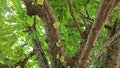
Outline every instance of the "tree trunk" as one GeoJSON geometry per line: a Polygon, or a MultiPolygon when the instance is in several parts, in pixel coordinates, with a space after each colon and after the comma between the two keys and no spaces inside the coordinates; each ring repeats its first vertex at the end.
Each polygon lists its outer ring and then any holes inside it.
{"type": "MultiPolygon", "coordinates": [[[[120,34],[107,49],[107,53],[105,65],[104,63],[103,68],[119,68],[120,66],[120,34]]],[[[120,20],[116,20],[116,21],[113,26],[112,29],[111,34],[110,32],[110,37],[112,37],[119,29],[120,31],[120,20]]]]}

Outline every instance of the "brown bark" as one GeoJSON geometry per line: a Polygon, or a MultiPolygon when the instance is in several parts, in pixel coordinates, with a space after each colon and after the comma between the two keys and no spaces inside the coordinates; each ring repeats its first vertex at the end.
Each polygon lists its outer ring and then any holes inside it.
{"type": "Polygon", "coordinates": [[[51,64],[52,68],[64,68],[65,67],[65,63],[61,62],[60,59],[55,58],[57,57],[58,54],[60,57],[63,56],[65,57],[65,60],[64,61],[69,64],[70,63],[72,62],[70,61],[69,60],[69,59],[64,52],[63,48],[62,47],[60,42],[58,41],[60,41],[59,30],[59,28],[54,28],[53,24],[56,22],[56,19],[50,5],[49,4],[47,0],[44,0],[44,4],[43,5],[39,5],[35,4],[36,5],[32,5],[32,0],[24,0],[26,7],[28,16],[29,15],[30,16],[34,15],[38,15],[42,20],[43,21],[46,33],[46,41],[48,45],[49,49],[48,51],[50,56],[51,62],[51,64]],[[59,48],[56,44],[57,43],[58,43],[59,42],[59,48]]]}
{"type": "MultiPolygon", "coordinates": [[[[70,57],[67,57],[61,45],[61,43],[59,43],[60,46],[59,47],[55,44],[59,42],[57,41],[60,41],[59,30],[59,28],[54,28],[53,24],[56,22],[56,19],[50,5],[49,4],[47,0],[44,0],[44,4],[42,5],[36,5],[38,4],[32,5],[32,0],[24,0],[26,6],[27,12],[28,15],[30,16],[34,15],[38,15],[42,20],[43,21],[46,33],[46,41],[48,45],[49,49],[49,53],[51,61],[52,68],[65,68],[65,63],[61,62],[59,58],[58,60],[56,57],[58,54],[60,57],[63,56],[65,57],[65,62],[70,65],[72,63],[71,59],[68,58],[70,57]]],[[[81,46],[79,48],[75,57],[75,60],[78,60],[74,62],[77,62],[79,64],[78,67],[79,68],[85,68],[85,66],[89,57],[93,47],[94,47],[95,40],[96,40],[101,29],[104,27],[105,23],[106,20],[108,16],[114,7],[116,2],[115,1],[117,0],[103,0],[103,2],[102,2],[98,11],[93,25],[90,31],[90,33],[88,29],[89,35],[88,33],[88,37],[85,37],[81,43],[81,46]]],[[[75,24],[77,22],[74,16],[72,8],[71,9],[71,17],[72,15],[74,22],[75,20],[75,24]]],[[[83,32],[79,31],[81,35],[83,34],[81,33],[83,32]]],[[[78,25],[77,27],[79,29],[80,29],[78,25]]]]}
{"type": "Polygon", "coordinates": [[[94,23],[90,31],[85,45],[84,46],[84,50],[80,51],[83,52],[80,54],[82,55],[78,57],[82,57],[81,58],[79,62],[80,64],[79,63],[79,68],[85,68],[86,63],[89,57],[93,47],[94,47],[95,40],[96,40],[100,31],[103,27],[105,24],[105,22],[108,16],[112,10],[114,2],[116,1],[114,0],[103,0],[98,11],[97,10],[97,15],[96,15],[94,23]]]}
{"type": "Polygon", "coordinates": [[[59,40],[60,42],[59,29],[60,28],[54,28],[53,25],[56,21],[56,19],[52,10],[50,6],[51,5],[49,5],[47,0],[45,0],[43,8],[45,9],[43,9],[44,13],[44,17],[43,15],[39,15],[42,19],[43,20],[46,32],[46,42],[48,43],[49,49],[49,53],[51,61],[52,68],[65,68],[65,67],[61,61],[60,63],[60,60],[56,58],[58,56],[56,55],[63,56],[65,57],[65,55],[60,43],[58,44],[60,45],[58,48],[56,44],[59,40]]]}
{"type": "MultiPolygon", "coordinates": [[[[107,52],[106,61],[103,65],[103,68],[119,68],[120,66],[120,34],[112,43],[107,49],[107,52]]],[[[111,37],[117,32],[120,30],[120,20],[116,20],[115,24],[114,24],[110,34],[110,38],[111,37]]]]}
{"type": "MultiPolygon", "coordinates": [[[[97,54],[92,58],[94,59],[90,59],[92,60],[88,63],[87,62],[86,68],[88,68],[91,64],[92,66],[92,62],[93,64],[96,60],[97,59],[101,56],[103,57],[101,57],[102,59],[102,64],[105,62],[105,55],[103,53],[106,48],[111,47],[111,45],[116,38],[120,35],[120,30],[110,38],[108,39],[110,40],[106,40],[108,41],[104,43],[102,47],[99,51],[98,54],[97,54]]],[[[101,66],[102,66],[103,65],[101,65],[101,66]]]]}

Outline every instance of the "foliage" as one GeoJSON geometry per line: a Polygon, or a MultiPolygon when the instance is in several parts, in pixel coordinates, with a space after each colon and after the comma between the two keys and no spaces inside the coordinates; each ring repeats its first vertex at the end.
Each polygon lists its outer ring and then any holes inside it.
{"type": "MultiPolygon", "coordinates": [[[[0,0],[0,62],[7,65],[11,66],[21,61],[33,51],[33,46],[32,39],[36,37],[38,37],[40,40],[42,44],[43,49],[47,50],[48,48],[47,44],[46,43],[45,29],[43,23],[39,17],[37,15],[36,18],[37,20],[36,31],[34,31],[30,34],[27,30],[33,25],[34,21],[34,16],[30,17],[26,14],[26,8],[22,0],[0,0]]],[[[50,4],[52,7],[56,17],[59,22],[56,22],[54,25],[55,28],[60,28],[60,36],[62,43],[62,45],[66,53],[71,57],[73,57],[75,54],[78,48],[78,46],[82,40],[82,37],[80,36],[78,31],[70,14],[67,2],[67,0],[61,1],[63,0],[49,0],[50,4]]],[[[88,20],[82,19],[81,14],[81,13],[85,15],[85,16],[89,15],[85,12],[87,11],[92,19],[96,18],[95,17],[95,15],[101,0],[72,0],[73,5],[75,8],[75,10],[74,10],[76,18],[79,22],[79,24],[81,23],[85,25],[81,26],[82,31],[84,31],[94,22],[90,23],[88,20]]],[[[94,49],[92,53],[91,58],[92,59],[94,55],[98,53],[104,42],[105,43],[107,41],[107,37],[109,30],[104,28],[100,33],[98,38],[96,41],[94,49]]],[[[25,68],[38,68],[39,66],[37,63],[36,56],[32,56],[28,61],[25,66],[25,68]]],[[[111,15],[111,19],[112,23],[109,21],[107,21],[107,24],[111,26],[116,19],[116,18],[120,18],[120,11],[117,11],[120,9],[119,5],[118,7],[116,7],[114,11],[111,15]]],[[[96,60],[96,61],[92,66],[92,68],[99,68],[100,64],[101,66],[100,60],[96,60]]],[[[46,56],[47,54],[47,60],[49,60],[49,56],[47,52],[45,51],[46,56]]],[[[61,56],[61,61],[64,62],[64,56],[61,56]]],[[[39,4],[44,4],[40,2],[39,4]]],[[[38,0],[41,1],[45,1],[43,0],[38,0]]]]}

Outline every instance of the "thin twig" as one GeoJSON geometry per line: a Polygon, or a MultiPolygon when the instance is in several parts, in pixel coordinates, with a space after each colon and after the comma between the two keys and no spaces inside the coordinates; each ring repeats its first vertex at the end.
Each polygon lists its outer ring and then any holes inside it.
{"type": "Polygon", "coordinates": [[[120,30],[115,34],[105,43],[104,44],[104,45],[100,50],[97,55],[95,55],[91,62],[86,65],[86,68],[87,68],[93,63],[94,63],[97,58],[99,58],[99,57],[103,52],[105,49],[106,48],[112,45],[110,45],[120,34],[120,30]]]}
{"type": "Polygon", "coordinates": [[[33,30],[37,31],[36,30],[37,20],[35,15],[34,17],[34,22],[32,26],[33,30]]]}
{"type": "Polygon", "coordinates": [[[17,62],[15,65],[15,67],[19,66],[24,67],[27,62],[29,59],[30,58],[31,58],[34,54],[35,56],[34,51],[29,54],[29,55],[25,57],[23,61],[17,62]]]}
{"type": "Polygon", "coordinates": [[[75,17],[74,13],[73,9],[74,10],[71,2],[69,1],[71,0],[67,0],[68,2],[70,12],[74,22],[81,36],[84,37],[83,33],[80,29],[80,26],[78,22],[75,17]]]}
{"type": "MultiPolygon", "coordinates": [[[[95,22],[93,21],[95,20],[91,18],[87,10],[85,10],[87,15],[86,17],[82,12],[81,12],[74,6],[75,9],[79,12],[80,16],[83,20],[84,22],[84,19],[91,23],[95,22]]],[[[109,30],[111,30],[111,26],[110,26],[106,24],[104,27],[109,30]]]]}
{"type": "Polygon", "coordinates": [[[87,16],[86,16],[81,12],[74,6],[75,10],[77,10],[80,15],[80,17],[86,19],[88,22],[93,23],[94,21],[95,20],[91,18],[89,13],[85,7],[85,12],[87,16]]]}
{"type": "Polygon", "coordinates": [[[89,13],[86,8],[84,9],[86,13],[88,18],[90,17],[89,13]]]}

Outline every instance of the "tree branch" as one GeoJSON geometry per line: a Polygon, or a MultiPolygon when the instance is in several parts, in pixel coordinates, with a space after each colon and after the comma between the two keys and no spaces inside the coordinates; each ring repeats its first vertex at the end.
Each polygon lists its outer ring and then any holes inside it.
{"type": "Polygon", "coordinates": [[[68,2],[70,13],[76,26],[80,34],[83,38],[85,37],[82,31],[81,32],[80,26],[78,22],[75,17],[74,13],[73,9],[74,11],[72,4],[70,0],[67,0],[68,2]]]}
{"type": "MultiPolygon", "coordinates": [[[[79,13],[81,18],[84,20],[84,19],[93,24],[94,20],[94,19],[91,18],[87,10],[85,10],[87,15],[86,17],[82,12],[80,12],[74,5],[74,7],[79,13]]],[[[106,24],[104,27],[109,30],[111,30],[111,26],[110,26],[106,24]]]]}
{"type": "Polygon", "coordinates": [[[95,60],[102,54],[105,49],[106,48],[110,47],[112,42],[120,35],[120,30],[110,38],[107,42],[103,44],[103,46],[100,50],[97,55],[94,56],[92,60],[91,60],[89,64],[86,65],[86,68],[88,68],[88,66],[89,66],[93,63],[94,63],[95,60]]]}
{"type": "Polygon", "coordinates": [[[15,64],[15,67],[20,66],[22,67],[20,68],[24,68],[25,65],[31,56],[32,57],[34,54],[34,52],[32,52],[28,55],[30,56],[24,57],[26,58],[22,61],[15,64]]]}
{"type": "Polygon", "coordinates": [[[33,48],[37,58],[38,62],[40,68],[49,68],[48,62],[45,56],[45,54],[43,50],[42,49],[41,43],[40,42],[38,38],[34,39],[32,41],[34,45],[34,47],[33,48]],[[40,49],[41,49],[41,50],[40,51],[40,49]]]}
{"type": "Polygon", "coordinates": [[[94,47],[95,40],[97,39],[99,33],[105,24],[105,22],[108,16],[112,10],[115,0],[103,0],[98,11],[96,16],[95,19],[94,23],[89,33],[85,46],[82,52],[82,55],[80,56],[81,58],[79,62],[80,62],[79,67],[80,68],[85,68],[86,63],[89,57],[93,47],[94,47]]]}
{"type": "Polygon", "coordinates": [[[49,6],[48,0],[44,0],[44,1],[43,5],[37,5],[39,4],[32,5],[32,1],[31,3],[32,0],[24,0],[26,6],[27,12],[28,15],[30,16],[34,15],[38,15],[42,20],[43,21],[46,33],[46,41],[49,47],[49,50],[48,51],[50,56],[51,62],[51,64],[52,68],[59,68],[57,67],[61,68],[59,67],[64,68],[65,66],[65,64],[66,64],[70,65],[71,61],[70,59],[65,53],[61,45],[59,33],[59,27],[55,28],[54,25],[57,21],[56,20],[55,16],[50,5],[49,6]],[[63,63],[62,61],[61,63],[60,59],[55,58],[58,56],[61,57],[61,56],[65,58],[63,63]],[[65,61],[66,63],[64,63],[65,61]]]}

